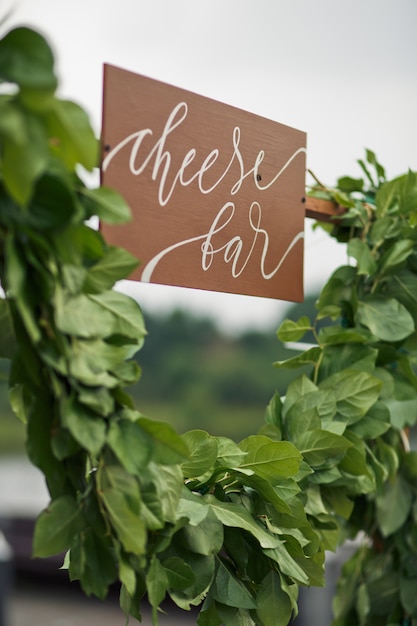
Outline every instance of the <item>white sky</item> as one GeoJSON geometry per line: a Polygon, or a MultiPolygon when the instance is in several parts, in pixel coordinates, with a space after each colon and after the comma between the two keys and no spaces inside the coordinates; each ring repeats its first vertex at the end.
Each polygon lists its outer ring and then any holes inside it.
{"type": "MultiPolygon", "coordinates": [[[[361,175],[355,159],[363,157],[365,147],[373,149],[391,177],[410,169],[417,170],[417,39],[415,32],[417,21],[417,0],[145,0],[0,0],[0,18],[11,8],[14,12],[2,29],[18,25],[28,25],[42,31],[55,51],[61,96],[78,101],[89,113],[98,134],[101,122],[102,64],[107,62],[239,107],[307,132],[307,165],[326,183],[333,184],[341,174],[361,175]]],[[[152,285],[130,284],[129,288],[146,310],[162,310],[179,304],[195,312],[212,314],[220,326],[237,330],[248,325],[274,328],[284,304],[271,300],[152,285]]],[[[321,286],[334,268],[346,261],[344,251],[324,234],[312,235],[307,222],[305,249],[305,289],[307,293],[321,286]]]]}

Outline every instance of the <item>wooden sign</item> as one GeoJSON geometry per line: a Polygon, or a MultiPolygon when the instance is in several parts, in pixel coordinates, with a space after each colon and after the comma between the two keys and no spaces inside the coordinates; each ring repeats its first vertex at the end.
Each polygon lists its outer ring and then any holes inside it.
{"type": "Polygon", "coordinates": [[[121,226],[101,225],[108,243],[123,246],[141,260],[140,268],[129,278],[142,281],[298,301],[303,300],[303,255],[306,137],[305,133],[241,110],[106,64],[104,76],[102,183],[120,191],[132,209],[134,222],[121,226]]]}

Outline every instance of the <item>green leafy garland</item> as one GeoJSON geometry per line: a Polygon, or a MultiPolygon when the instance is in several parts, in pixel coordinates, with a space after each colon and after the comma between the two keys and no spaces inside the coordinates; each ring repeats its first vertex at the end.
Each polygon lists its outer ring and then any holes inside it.
{"type": "Polygon", "coordinates": [[[311,193],[333,198],[347,209],[330,234],[348,243],[348,252],[357,265],[338,268],[319,297],[317,320],[285,321],[277,334],[282,341],[299,340],[312,329],[317,345],[276,367],[302,368],[299,377],[290,385],[284,400],[276,395],[268,406],[262,430],[239,443],[197,429],[180,436],[167,424],[145,418],[136,409],[124,389],[141,375],[132,357],[146,336],[140,308],[133,300],[113,290],[114,284],[129,274],[137,262],[126,251],[107,245],[100,233],[85,224],[93,215],[113,224],[129,219],[129,210],[118,194],[107,188],[88,189],[78,175],[80,165],[90,171],[97,163],[98,145],[84,112],[76,104],[57,98],[52,52],[42,36],[26,28],[17,28],[0,39],[0,245],[0,278],[6,297],[0,301],[0,355],[11,359],[10,402],[17,415],[27,424],[27,449],[30,459],[45,475],[52,502],[38,519],[34,537],[34,555],[43,557],[65,551],[70,579],[78,579],[86,593],[105,598],[110,584],[121,581],[120,603],[125,613],[140,620],[141,600],[146,595],[153,609],[153,624],[158,624],[158,608],[167,595],[183,610],[200,605],[199,626],[286,626],[297,613],[298,585],[322,585],[325,550],[334,550],[342,539],[364,531],[366,538],[353,559],[346,564],[334,607],[336,625],[417,625],[417,531],[417,454],[409,451],[405,429],[415,423],[417,414],[416,340],[417,298],[417,180],[413,173],[390,182],[371,151],[362,165],[366,181],[343,177],[334,191],[318,184],[311,193]],[[330,323],[318,330],[318,322],[325,319],[330,323]]]}

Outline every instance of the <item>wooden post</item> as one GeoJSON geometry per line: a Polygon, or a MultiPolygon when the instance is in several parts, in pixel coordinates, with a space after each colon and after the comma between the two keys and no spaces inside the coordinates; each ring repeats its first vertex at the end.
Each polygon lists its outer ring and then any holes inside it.
{"type": "Polygon", "coordinates": [[[305,213],[306,217],[327,222],[331,221],[331,217],[341,216],[347,209],[332,201],[307,196],[305,204],[305,213]]]}

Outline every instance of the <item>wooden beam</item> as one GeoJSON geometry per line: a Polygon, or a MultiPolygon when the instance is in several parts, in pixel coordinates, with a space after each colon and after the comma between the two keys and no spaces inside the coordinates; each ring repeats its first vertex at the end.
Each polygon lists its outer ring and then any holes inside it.
{"type": "Polygon", "coordinates": [[[322,221],[330,221],[332,217],[339,216],[343,214],[347,209],[332,201],[307,196],[305,204],[305,215],[310,218],[322,221]]]}

